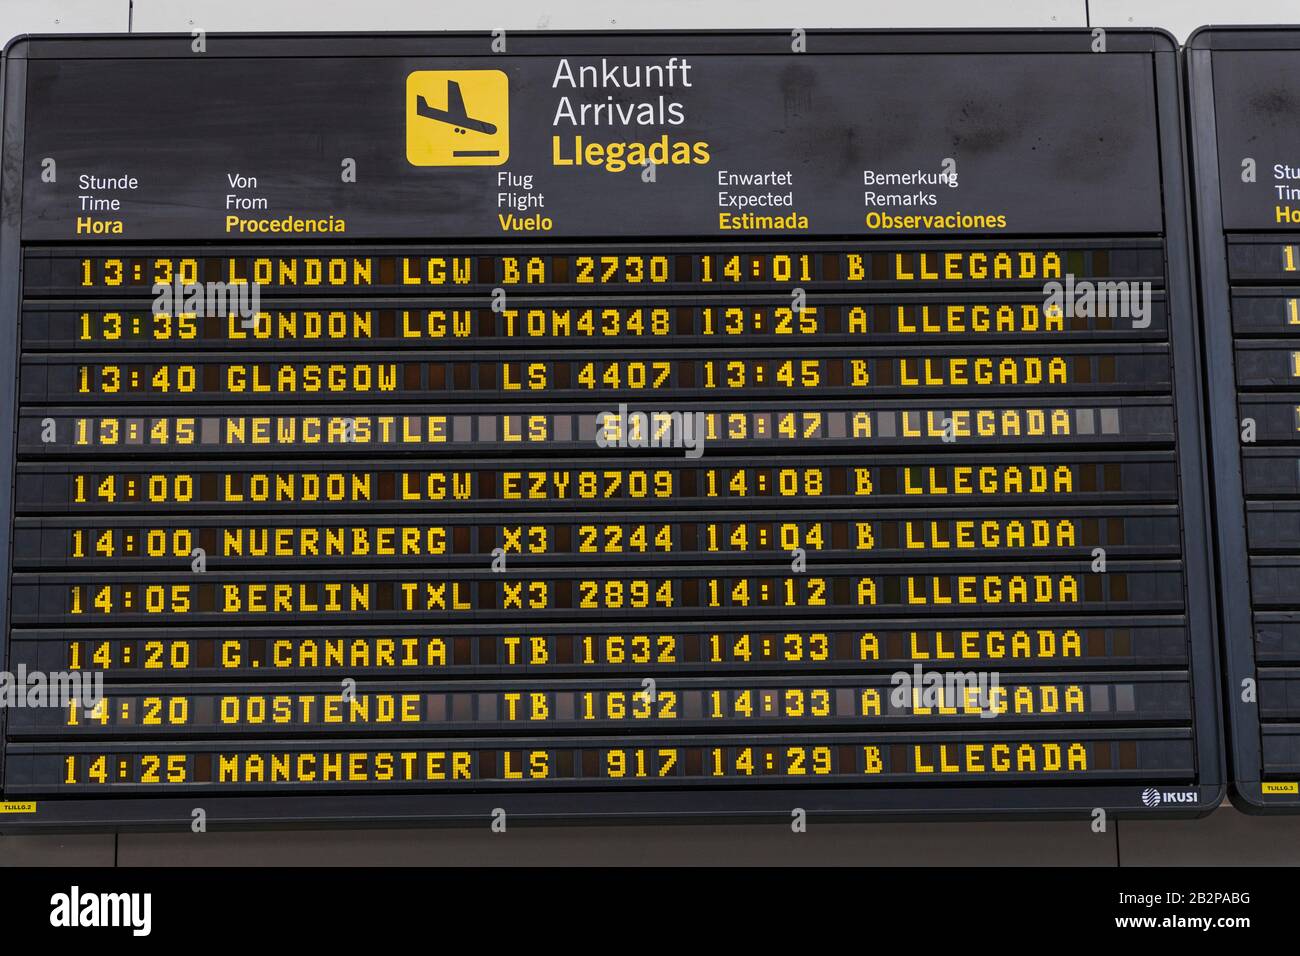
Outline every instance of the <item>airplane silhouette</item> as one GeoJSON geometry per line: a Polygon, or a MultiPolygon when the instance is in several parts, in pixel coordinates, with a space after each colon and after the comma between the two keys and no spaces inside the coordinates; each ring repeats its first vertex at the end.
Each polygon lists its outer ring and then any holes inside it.
{"type": "Polygon", "coordinates": [[[468,115],[458,81],[449,81],[447,89],[447,110],[441,110],[431,107],[423,95],[417,96],[417,112],[420,116],[452,125],[457,133],[463,133],[467,128],[487,134],[494,134],[497,130],[497,126],[488,122],[475,119],[468,115]]]}

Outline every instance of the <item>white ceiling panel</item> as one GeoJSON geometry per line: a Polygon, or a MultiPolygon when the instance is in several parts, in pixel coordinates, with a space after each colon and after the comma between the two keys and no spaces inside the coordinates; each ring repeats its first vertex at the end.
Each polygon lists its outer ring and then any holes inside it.
{"type": "Polygon", "coordinates": [[[1183,43],[1198,26],[1212,23],[1218,25],[1247,24],[1267,25],[1284,24],[1300,24],[1300,0],[1090,0],[1092,25],[1110,27],[1158,26],[1170,31],[1183,43]]]}
{"type": "Polygon", "coordinates": [[[24,34],[60,33],[125,32],[128,28],[130,5],[128,0],[0,0],[0,48],[15,36],[24,34]]]}
{"type": "Polygon", "coordinates": [[[144,0],[134,0],[134,31],[188,31],[197,27],[212,32],[232,31],[465,30],[678,29],[880,27],[1025,27],[1084,26],[1084,0],[947,0],[927,3],[857,2],[814,0],[794,5],[785,0],[661,0],[652,4],[637,0],[510,0],[494,3],[441,3],[425,0],[144,0]]]}

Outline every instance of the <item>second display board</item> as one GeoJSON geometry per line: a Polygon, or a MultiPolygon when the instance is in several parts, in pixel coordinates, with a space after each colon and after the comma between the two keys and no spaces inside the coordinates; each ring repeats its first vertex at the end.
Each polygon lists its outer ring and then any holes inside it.
{"type": "Polygon", "coordinates": [[[1215,487],[1229,738],[1234,800],[1247,811],[1300,811],[1300,249],[1300,29],[1205,28],[1190,38],[1186,53],[1201,253],[1201,275],[1215,487]]]}

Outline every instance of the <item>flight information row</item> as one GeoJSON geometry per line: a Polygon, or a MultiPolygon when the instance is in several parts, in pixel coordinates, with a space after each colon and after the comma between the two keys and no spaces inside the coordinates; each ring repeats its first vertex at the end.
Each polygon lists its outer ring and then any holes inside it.
{"type": "MultiPolygon", "coordinates": [[[[509,684],[457,683],[314,685],[276,684],[198,687],[189,684],[113,685],[89,707],[75,701],[62,707],[15,707],[6,732],[12,740],[50,735],[109,736],[264,734],[478,732],[670,728],[685,729],[737,724],[749,727],[816,724],[841,726],[982,723],[989,725],[1049,723],[1150,724],[1184,722],[1191,717],[1191,694],[1187,677],[1155,673],[1091,674],[1019,674],[1004,680],[985,674],[945,674],[927,683],[881,676],[769,679],[748,682],[702,679],[509,684]]],[[[1264,697],[1275,697],[1278,685],[1266,687],[1264,697]]]]}
{"type": "MultiPolygon", "coordinates": [[[[526,449],[600,454],[609,450],[673,449],[692,459],[701,457],[706,447],[937,447],[952,450],[981,445],[1173,445],[1176,415],[1168,398],[1113,396],[1101,403],[1073,400],[1004,399],[996,404],[922,407],[887,401],[841,405],[694,407],[685,403],[673,409],[568,405],[481,405],[469,410],[424,406],[408,412],[383,405],[305,413],[269,412],[258,406],[222,407],[209,414],[161,414],[155,409],[123,409],[115,414],[87,414],[61,407],[26,407],[18,416],[17,453],[33,457],[130,453],[136,456],[286,452],[369,455],[396,450],[473,454],[526,449]]],[[[1243,412],[1256,420],[1258,442],[1300,443],[1300,395],[1243,402],[1243,412]]]]}
{"type": "MultiPolygon", "coordinates": [[[[1082,560],[1036,564],[984,562],[959,569],[891,563],[875,568],[865,564],[816,566],[793,574],[787,561],[778,568],[747,568],[740,572],[708,568],[644,568],[618,574],[591,569],[558,569],[521,576],[509,571],[447,570],[434,575],[395,571],[300,572],[292,570],[243,574],[218,570],[150,573],[96,572],[89,574],[17,572],[12,576],[10,601],[13,625],[158,622],[283,621],[307,617],[318,621],[385,620],[499,620],[522,616],[538,619],[646,619],[663,622],[701,617],[735,617],[751,611],[826,615],[850,610],[864,618],[898,613],[929,615],[976,609],[1003,614],[1052,611],[1099,613],[1182,612],[1184,579],[1180,561],[1082,560]]],[[[1274,581],[1281,597],[1300,595],[1300,575],[1288,581],[1283,573],[1274,581]]]]}
{"type": "Polygon", "coordinates": [[[487,247],[323,249],[317,252],[251,251],[241,247],[186,256],[167,251],[90,255],[54,248],[26,250],[23,263],[24,296],[151,290],[156,285],[185,287],[202,283],[248,284],[279,291],[388,291],[408,294],[525,289],[554,291],[745,288],[928,288],[945,286],[1038,286],[1068,277],[1143,280],[1163,285],[1164,263],[1160,240],[1028,241],[1012,247],[956,241],[944,248],[907,243],[877,245],[812,243],[791,247],[751,244],[730,252],[683,242],[674,248],[607,245],[520,253],[487,247]]]}
{"type": "MultiPolygon", "coordinates": [[[[996,667],[1000,669],[1093,670],[1111,668],[1184,669],[1188,664],[1187,629],[1177,616],[1130,618],[1108,616],[1060,618],[1031,617],[1023,620],[935,619],[932,626],[919,630],[911,620],[864,628],[858,623],[766,620],[758,627],[711,627],[695,624],[625,629],[605,625],[590,629],[531,622],[528,627],[451,624],[436,629],[400,623],[378,629],[343,625],[222,626],[149,628],[14,628],[12,642],[15,653],[30,666],[48,671],[101,672],[116,679],[274,679],[323,677],[485,677],[501,675],[794,672],[886,673],[921,663],[927,668],[996,667]]],[[[1276,623],[1270,633],[1278,646],[1300,642],[1300,620],[1276,623]]]]}
{"type": "MultiPolygon", "coordinates": [[[[234,513],[264,511],[458,511],[472,509],[634,509],[648,504],[699,507],[865,507],[917,504],[940,505],[1054,504],[1175,503],[1178,499],[1177,466],[1172,450],[1056,454],[847,456],[773,463],[773,459],[736,457],[701,465],[670,458],[595,458],[579,463],[519,457],[502,462],[483,460],[463,466],[379,459],[364,464],[319,460],[307,466],[286,460],[241,464],[206,461],[183,465],[161,462],[146,469],[136,460],[98,463],[18,463],[14,500],[18,515],[81,512],[234,513]]],[[[1250,457],[1252,487],[1280,494],[1299,493],[1300,466],[1293,454],[1250,457]]]]}
{"type": "MultiPolygon", "coordinates": [[[[168,566],[189,565],[198,548],[216,567],[391,565],[473,563],[524,566],[537,562],[600,563],[675,560],[774,560],[799,552],[809,560],[858,559],[1026,557],[1092,557],[1092,549],[1103,548],[1107,556],[1178,556],[1181,552],[1181,527],[1176,506],[1115,508],[1036,508],[1032,511],[857,511],[847,515],[827,511],[691,515],[690,521],[660,513],[566,515],[563,520],[531,513],[510,517],[457,513],[445,519],[383,516],[352,522],[280,516],[257,522],[210,518],[142,523],[131,518],[92,523],[65,518],[18,518],[14,527],[14,568],[168,566]]],[[[1297,529],[1300,506],[1270,521],[1261,515],[1261,532],[1280,544],[1297,529]]]]}
{"type": "Polygon", "coordinates": [[[844,784],[1056,780],[1078,782],[1193,780],[1196,765],[1190,729],[1174,727],[1163,729],[1098,729],[1009,733],[965,731],[959,735],[894,733],[805,736],[590,738],[524,738],[505,743],[473,739],[410,738],[382,742],[332,740],[327,744],[278,741],[119,743],[108,749],[73,743],[9,744],[6,750],[6,791],[13,794],[113,791],[301,790],[481,789],[485,787],[608,786],[793,785],[844,784]]]}
{"type": "MultiPolygon", "coordinates": [[[[466,349],[506,349],[592,345],[682,346],[898,343],[904,345],[950,341],[1164,340],[1169,336],[1165,295],[1154,291],[1143,315],[1124,318],[1109,297],[1091,303],[1050,303],[1041,292],[988,296],[918,295],[805,296],[801,305],[792,296],[632,299],[604,296],[597,304],[585,299],[544,300],[510,297],[485,306],[483,297],[440,300],[350,299],[345,306],[334,300],[264,300],[240,313],[240,302],[200,300],[162,310],[150,302],[42,304],[28,300],[22,311],[21,348],[26,352],[131,349],[318,349],[352,347],[466,349]]],[[[1258,299],[1242,319],[1263,331],[1290,334],[1294,299],[1258,299]]]]}
{"type": "MultiPolygon", "coordinates": [[[[573,356],[529,352],[509,359],[473,354],[448,358],[389,353],[345,355],[325,361],[286,361],[275,355],[225,355],[160,362],[136,355],[91,362],[57,355],[25,356],[20,366],[20,402],[29,403],[175,402],[345,400],[381,398],[396,402],[446,398],[473,401],[588,398],[594,395],[628,398],[694,398],[731,393],[750,395],[902,395],[920,392],[1139,393],[1168,392],[1172,378],[1168,353],[1160,345],[1043,351],[1003,349],[973,353],[931,348],[915,356],[869,349],[764,353],[730,350],[721,358],[717,352],[613,351],[573,356]]],[[[1250,383],[1300,387],[1300,350],[1280,346],[1252,351],[1242,369],[1250,383]]]]}

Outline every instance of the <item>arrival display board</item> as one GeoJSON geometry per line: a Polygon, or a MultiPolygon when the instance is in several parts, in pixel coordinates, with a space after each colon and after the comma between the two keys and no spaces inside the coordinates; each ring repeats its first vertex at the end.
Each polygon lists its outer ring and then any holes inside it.
{"type": "Polygon", "coordinates": [[[1194,813],[1215,805],[1224,786],[1175,46],[1157,32],[1061,33],[796,33],[97,38],[24,40],[10,49],[6,84],[1,379],[14,381],[1,451],[12,460],[4,658],[26,700],[4,710],[2,827],[222,823],[696,818],[792,820],[800,815],[1194,813]],[[35,674],[102,680],[102,692],[38,707],[35,674]]]}
{"type": "Polygon", "coordinates": [[[1300,29],[1205,28],[1188,41],[1187,58],[1201,243],[1201,269],[1217,520],[1233,795],[1247,811],[1300,810],[1300,708],[1294,691],[1300,666],[1300,76],[1300,29]]]}

